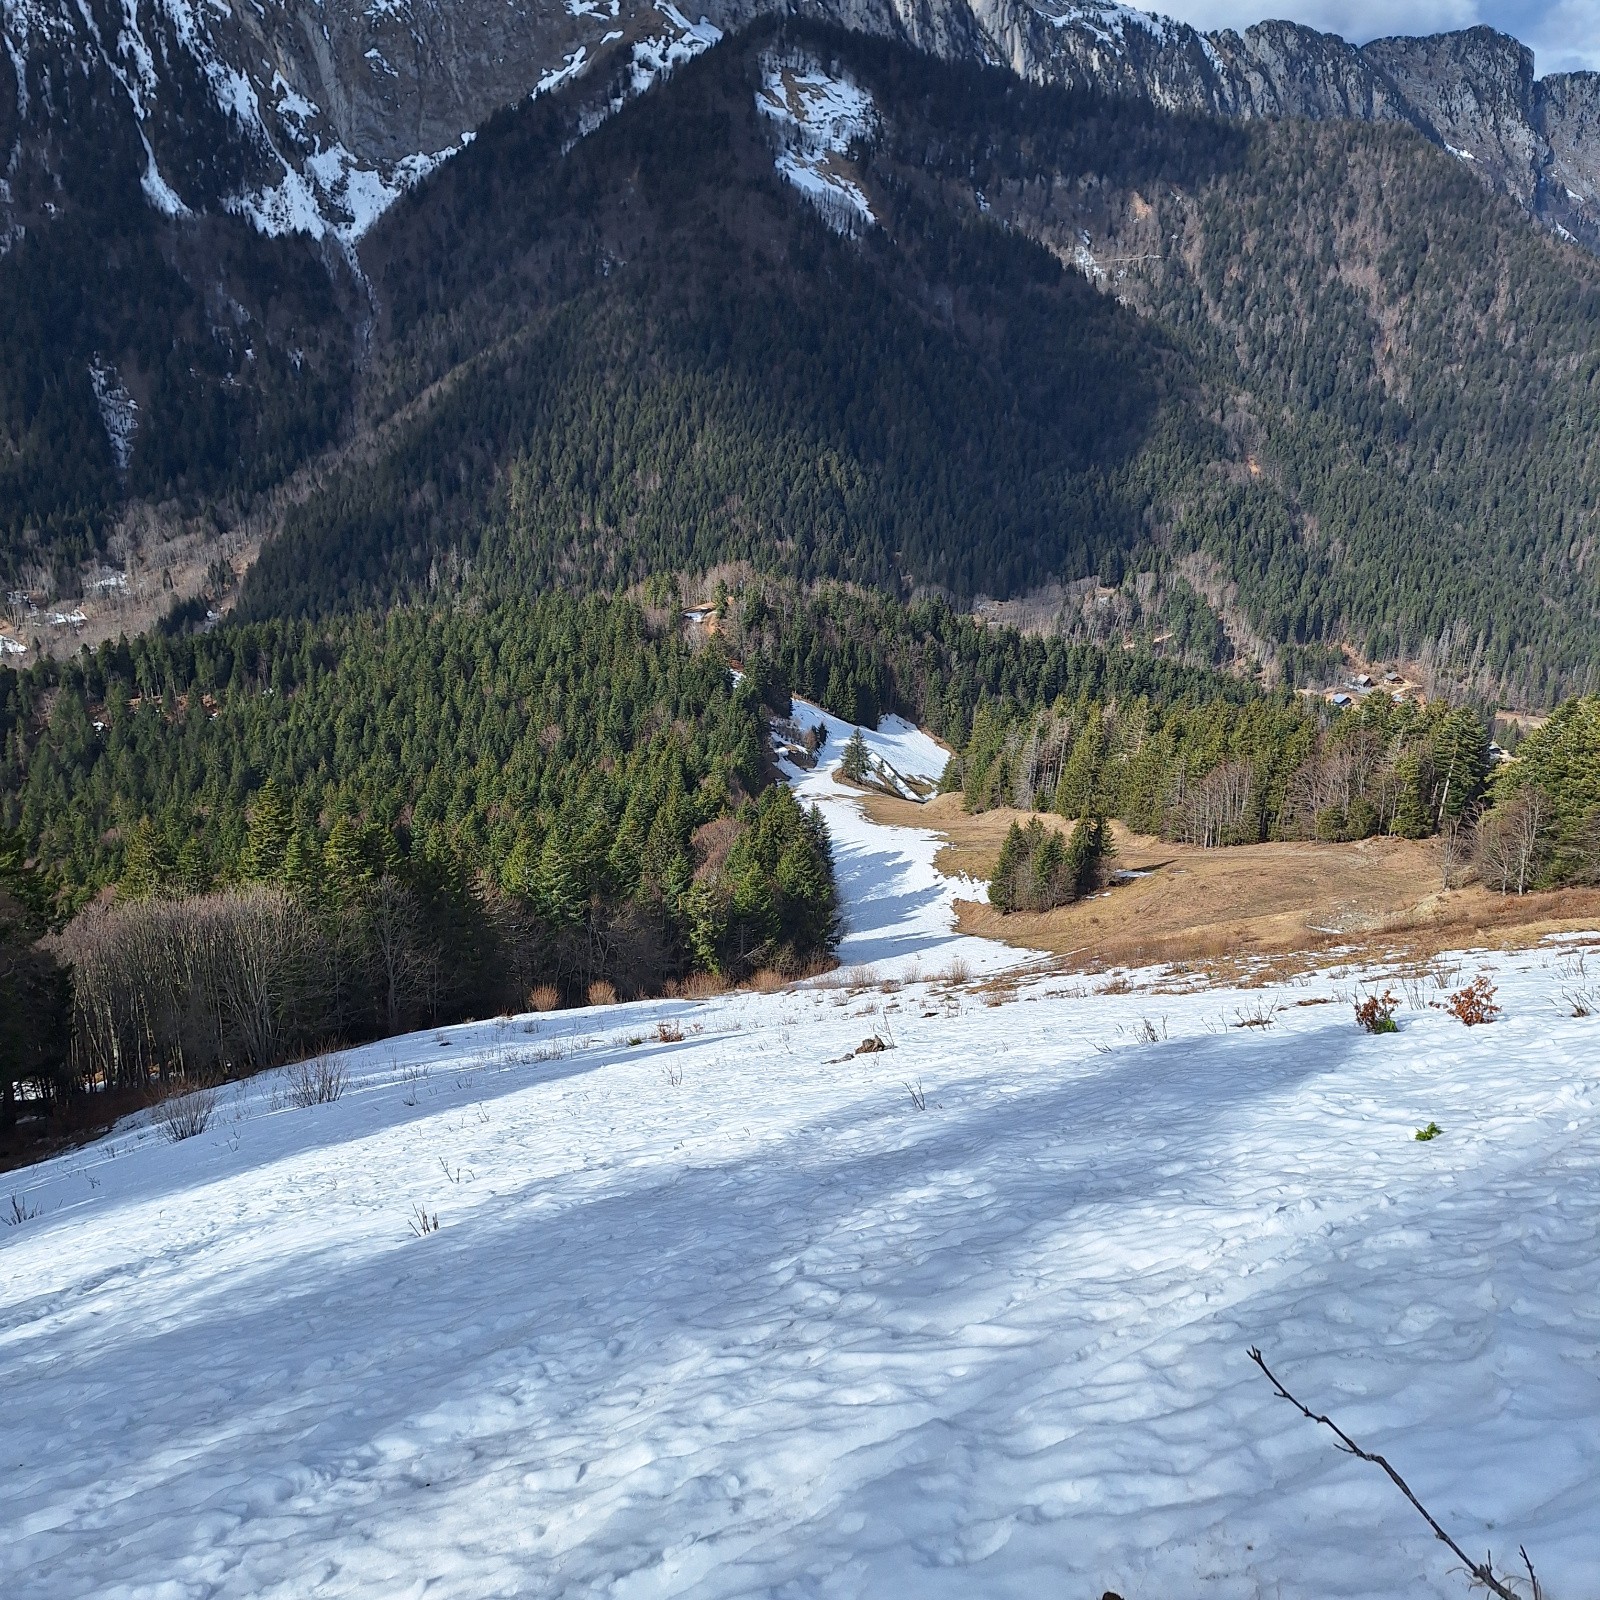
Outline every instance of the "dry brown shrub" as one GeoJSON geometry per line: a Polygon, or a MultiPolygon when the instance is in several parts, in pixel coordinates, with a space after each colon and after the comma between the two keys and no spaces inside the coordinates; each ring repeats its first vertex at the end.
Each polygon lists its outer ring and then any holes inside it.
{"type": "Polygon", "coordinates": [[[1365,1031],[1372,1034],[1392,1033],[1399,1031],[1393,1015],[1399,1002],[1393,992],[1387,989],[1380,995],[1369,994],[1361,1001],[1354,1004],[1355,1018],[1358,1025],[1365,1031]]]}
{"type": "Polygon", "coordinates": [[[618,998],[615,986],[607,980],[597,980],[590,983],[587,990],[587,1001],[590,1006],[607,1006],[616,1004],[618,998]]]}
{"type": "Polygon", "coordinates": [[[702,1000],[716,997],[727,993],[731,987],[726,978],[718,974],[697,972],[691,974],[682,981],[679,987],[681,996],[693,1000],[702,1000]]]}
{"type": "Polygon", "coordinates": [[[658,1042],[665,1043],[672,1043],[681,1042],[684,1037],[683,1028],[674,1022],[663,1020],[656,1025],[655,1036],[658,1042]]]}
{"type": "Polygon", "coordinates": [[[1473,981],[1452,995],[1446,1009],[1467,1027],[1491,1022],[1503,1009],[1495,1002],[1496,987],[1485,973],[1481,973],[1473,981]]]}
{"type": "Polygon", "coordinates": [[[214,1084],[183,1080],[175,1080],[163,1086],[165,1093],[152,1114],[152,1122],[169,1142],[176,1143],[204,1133],[212,1120],[217,1106],[218,1091],[214,1084]]]}
{"type": "Polygon", "coordinates": [[[949,962],[942,975],[943,982],[951,986],[961,986],[971,982],[972,972],[970,965],[964,958],[956,957],[949,962]]]}
{"type": "Polygon", "coordinates": [[[543,984],[535,987],[529,995],[529,1007],[536,1012],[548,1012],[557,1009],[561,1003],[560,991],[553,985],[543,984]]]}
{"type": "Polygon", "coordinates": [[[780,991],[787,986],[786,981],[782,974],[771,968],[762,968],[753,975],[749,982],[749,988],[759,994],[772,994],[780,991]]]}

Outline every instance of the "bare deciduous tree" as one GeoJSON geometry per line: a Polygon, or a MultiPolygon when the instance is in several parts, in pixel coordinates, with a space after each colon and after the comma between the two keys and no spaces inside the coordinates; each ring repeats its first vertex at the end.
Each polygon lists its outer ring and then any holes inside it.
{"type": "Polygon", "coordinates": [[[1440,890],[1447,891],[1454,887],[1457,877],[1473,856],[1473,837],[1469,831],[1452,818],[1447,817],[1442,821],[1435,843],[1436,858],[1440,872],[1440,890]]]}
{"type": "Polygon", "coordinates": [[[421,910],[413,893],[395,878],[383,878],[366,895],[362,908],[370,940],[377,989],[381,997],[387,1031],[398,1033],[419,1008],[423,1007],[437,984],[437,957],[425,942],[421,910]]]}
{"type": "Polygon", "coordinates": [[[177,901],[154,900],[92,909],[76,919],[57,943],[73,969],[76,1067],[84,1081],[106,1085],[139,1086],[153,1079],[191,1078],[234,1067],[260,1067],[278,1059],[293,1031],[291,1023],[306,999],[301,992],[317,966],[317,933],[282,891],[257,886],[177,901]]]}
{"type": "Polygon", "coordinates": [[[1176,835],[1186,842],[1208,848],[1219,846],[1238,835],[1251,811],[1253,798],[1253,775],[1249,763],[1229,760],[1221,764],[1195,783],[1187,783],[1180,772],[1172,803],[1176,835]]]}
{"type": "Polygon", "coordinates": [[[1550,799],[1543,789],[1532,785],[1518,790],[1511,798],[1484,815],[1478,825],[1476,839],[1476,863],[1485,884],[1503,893],[1524,894],[1537,875],[1552,811],[1550,799]]]}

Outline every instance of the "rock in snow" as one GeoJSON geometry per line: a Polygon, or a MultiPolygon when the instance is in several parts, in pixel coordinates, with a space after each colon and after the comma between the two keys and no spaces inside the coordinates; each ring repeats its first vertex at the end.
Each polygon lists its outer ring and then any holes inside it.
{"type": "MultiPolygon", "coordinates": [[[[933,873],[931,835],[874,826],[830,776],[850,729],[834,725],[819,768],[796,779],[833,825],[852,927],[841,956],[906,980],[894,991],[814,983],[774,995],[638,1004],[452,1027],[349,1051],[350,1087],[337,1103],[294,1110],[273,1073],[226,1092],[206,1133],[173,1145],[146,1122],[6,1180],[29,1219],[0,1232],[1,1590],[10,1600],[95,1596],[1000,1596],[1445,1597],[1465,1592],[1449,1555],[1378,1471],[1346,1457],[1268,1389],[1245,1355],[1255,1343],[1290,1385],[1394,1463],[1469,1551],[1530,1549],[1552,1598],[1590,1594],[1600,1558],[1592,1489],[1600,1473],[1600,1022],[1552,1005],[1577,969],[1564,949],[1454,962],[1462,978],[1492,965],[1505,1017],[1470,1031],[1429,1005],[1434,982],[1413,983],[1398,1035],[1370,1038],[1352,1025],[1352,971],[1232,993],[1147,973],[1107,994],[950,930],[950,886],[933,873]],[[1017,985],[1005,1004],[938,978],[955,956],[1017,985]],[[865,1032],[893,1047],[850,1056],[865,1032]],[[420,1206],[439,1231],[408,1228],[420,1206]]],[[[901,725],[872,740],[898,772],[938,772],[938,747],[901,725]]]]}

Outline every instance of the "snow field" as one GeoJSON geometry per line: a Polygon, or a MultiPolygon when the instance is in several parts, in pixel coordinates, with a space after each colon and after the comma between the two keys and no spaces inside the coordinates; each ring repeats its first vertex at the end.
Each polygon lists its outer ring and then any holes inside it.
{"type": "MultiPolygon", "coordinates": [[[[349,1051],[350,1086],[337,1104],[295,1109],[277,1072],[225,1091],[210,1129],[175,1145],[144,1124],[5,1180],[31,1218],[0,1233],[0,1592],[9,1597],[398,1596],[995,1597],[1119,1593],[1131,1599],[1461,1596],[1466,1582],[1395,1489],[1275,1397],[1244,1354],[1255,1343],[1292,1388],[1394,1462],[1469,1551],[1532,1552],[1551,1600],[1597,1593],[1600,1385],[1600,1023],[1556,1004],[1580,979],[1566,949],[1493,960],[1505,1017],[1470,1031],[1428,1003],[1479,969],[1475,958],[1410,985],[1397,1036],[1364,1036],[1348,1004],[1376,974],[1316,974],[1280,988],[1205,991],[1163,974],[1127,974],[1131,987],[1016,969],[988,988],[930,981],[963,947],[923,831],[875,828],[828,775],[850,730],[841,724],[799,789],[829,815],[852,922],[841,957],[893,979],[481,1022],[349,1051]],[[851,1055],[873,1033],[894,1048],[851,1055]]],[[[943,754],[914,730],[885,727],[872,746],[903,773],[936,771],[943,754]]],[[[983,946],[991,969],[1019,957],[983,946]]]]}
{"type": "Polygon", "coordinates": [[[852,140],[869,135],[878,125],[878,113],[870,94],[846,79],[833,77],[814,63],[802,68],[769,62],[755,100],[756,110],[780,127],[784,142],[775,159],[776,170],[824,213],[832,226],[840,227],[845,216],[871,224],[877,221],[861,188],[833,158],[847,153],[852,140]]]}
{"type": "Polygon", "coordinates": [[[208,1133],[175,1146],[140,1128],[20,1176],[33,1219],[5,1233],[0,1358],[7,1396],[0,1586],[7,1595],[1021,1595],[1027,1592],[1315,1596],[1457,1595],[1447,1555],[1376,1471],[1347,1460],[1267,1389],[1243,1354],[1256,1341],[1292,1386],[1394,1460],[1468,1548],[1529,1543],[1554,1600],[1592,1593],[1599,1200],[1594,1021],[1558,1017],[1551,968],[1501,972],[1507,1019],[1470,1033],[1437,1011],[1405,1012],[1397,1038],[1359,1035],[1344,1005],[1292,1007],[1265,1030],[1230,1027],[1238,1013],[1331,991],[1102,995],[1058,978],[1029,981],[1007,1005],[922,982],[892,994],[827,988],[624,1007],[418,1035],[350,1053],[351,1089],[334,1106],[274,1109],[274,1073],[230,1093],[208,1133]],[[874,1029],[894,1038],[893,1051],[837,1060],[874,1029]],[[407,1217],[420,1204],[440,1231],[415,1238],[407,1217]],[[1410,1136],[1431,1118],[1446,1132],[1429,1145],[1410,1136]],[[1146,1019],[1169,1038],[1136,1043],[1146,1019]]]}
{"type": "MultiPolygon", "coordinates": [[[[981,939],[962,936],[955,931],[955,900],[987,900],[987,886],[965,878],[946,878],[933,867],[943,839],[928,829],[879,827],[864,816],[860,795],[835,781],[844,750],[856,727],[797,697],[793,703],[793,721],[803,729],[821,723],[828,731],[815,768],[806,772],[780,760],[779,764],[801,801],[820,808],[832,836],[836,877],[845,914],[845,935],[836,953],[842,969],[868,968],[875,978],[929,977],[960,962],[975,973],[989,973],[1044,959],[981,939]]],[[[925,733],[897,716],[890,716],[875,730],[861,730],[871,754],[904,777],[939,780],[950,752],[925,733]]]]}

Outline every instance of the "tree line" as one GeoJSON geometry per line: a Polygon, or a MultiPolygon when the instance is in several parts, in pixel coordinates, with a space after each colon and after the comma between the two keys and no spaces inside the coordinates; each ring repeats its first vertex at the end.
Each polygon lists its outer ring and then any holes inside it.
{"type": "Polygon", "coordinates": [[[688,644],[677,622],[625,601],[554,596],[487,612],[438,608],[327,622],[254,624],[181,639],[147,635],[0,681],[0,815],[37,924],[56,927],[47,949],[74,972],[71,1044],[76,1083],[134,1083],[156,1075],[260,1066],[332,1036],[353,1039],[527,1004],[534,987],[576,1001],[598,983],[624,995],[651,992],[700,972],[737,980],[765,965],[795,972],[826,956],[836,934],[831,848],[824,824],[772,776],[764,704],[754,683],[735,680],[722,650],[688,644]]]}
{"type": "MultiPolygon", "coordinates": [[[[1278,693],[1200,704],[1141,695],[1117,702],[1081,695],[1030,707],[1006,698],[983,701],[972,718],[969,736],[946,770],[944,788],[960,792],[969,811],[1011,806],[1081,819],[1115,817],[1135,831],[1207,848],[1286,839],[1340,843],[1381,835],[1442,839],[1445,884],[1470,865],[1488,888],[1517,893],[1600,881],[1600,697],[1573,698],[1519,743],[1514,760],[1494,760],[1487,721],[1473,709],[1372,695],[1341,711],[1306,696],[1278,693]]],[[[1009,839],[996,879],[1001,909],[1044,909],[1075,897],[1071,875],[1062,878],[1059,833],[1040,824],[1009,839]]]]}

